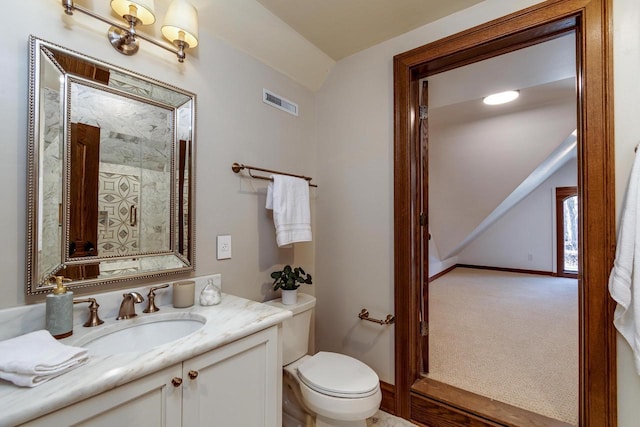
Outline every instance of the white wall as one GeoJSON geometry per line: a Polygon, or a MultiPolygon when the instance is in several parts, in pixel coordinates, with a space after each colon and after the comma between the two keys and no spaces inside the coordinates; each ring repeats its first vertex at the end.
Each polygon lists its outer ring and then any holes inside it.
{"type": "MultiPolygon", "coordinates": [[[[638,130],[638,112],[637,105],[640,98],[640,85],[637,80],[640,69],[640,3],[636,0],[613,0],[614,42],[614,87],[615,121],[616,206],[619,216],[634,155],[634,148],[640,141],[640,134],[638,130]]],[[[623,427],[636,427],[640,418],[640,376],[636,373],[629,345],[618,335],[617,345],[618,363],[618,426],[623,427]]]]}
{"type": "Polygon", "coordinates": [[[458,255],[458,263],[482,266],[489,266],[551,272],[555,270],[556,243],[555,230],[556,213],[555,208],[555,187],[577,186],[577,164],[574,158],[567,163],[497,221],[458,255]]]}
{"type": "Polygon", "coordinates": [[[305,38],[256,0],[190,0],[198,7],[201,27],[208,28],[218,37],[286,75],[302,85],[314,91],[320,88],[335,61],[305,38]]]}
{"type": "Polygon", "coordinates": [[[576,128],[576,103],[574,98],[557,100],[520,111],[445,125],[440,125],[438,120],[430,121],[429,150],[429,225],[441,256],[446,257],[456,253],[456,248],[540,165],[576,128]]]}
{"type": "MultiPolygon", "coordinates": [[[[30,34],[197,93],[196,212],[197,275],[223,273],[223,290],[256,300],[269,299],[270,273],[277,264],[296,262],[314,273],[314,243],[298,244],[293,249],[277,250],[271,215],[264,210],[266,182],[256,180],[244,180],[230,170],[233,161],[316,176],[314,149],[315,116],[314,93],[211,35],[205,27],[201,29],[199,46],[181,66],[171,54],[142,41],[139,53],[132,57],[124,57],[111,48],[106,37],[107,26],[78,13],[72,17],[66,17],[58,0],[25,0],[11,4],[11,19],[6,21],[8,36],[1,40],[0,121],[3,137],[0,147],[0,175],[3,185],[0,209],[0,235],[4,236],[0,259],[0,308],[23,304],[25,276],[26,145],[27,121],[28,38],[30,34]],[[263,86],[299,104],[301,114],[297,118],[261,103],[263,86]],[[215,243],[217,234],[232,234],[232,260],[215,261],[215,243]]],[[[109,2],[92,2],[93,9],[109,15],[109,2]]],[[[156,0],[160,17],[169,0],[156,0]]],[[[313,292],[313,286],[304,290],[313,292]]]]}

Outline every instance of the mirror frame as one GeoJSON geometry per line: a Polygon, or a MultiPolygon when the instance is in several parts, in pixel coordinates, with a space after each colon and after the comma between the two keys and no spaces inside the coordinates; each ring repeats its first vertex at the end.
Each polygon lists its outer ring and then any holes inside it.
{"type": "Polygon", "coordinates": [[[102,277],[73,280],[66,285],[70,289],[111,285],[143,279],[150,279],[195,271],[195,156],[196,122],[196,95],[193,93],[46,41],[31,35],[29,39],[29,77],[27,178],[26,287],[26,296],[48,293],[54,286],[49,280],[69,266],[80,266],[109,261],[128,261],[156,257],[159,261],[168,256],[173,265],[148,269],[141,272],[124,272],[102,277]],[[68,255],[70,214],[70,168],[71,111],[70,92],[71,82],[133,100],[169,110],[172,115],[170,136],[171,140],[170,181],[169,200],[170,208],[168,234],[168,250],[121,255],[95,256],[71,259],[68,255]],[[43,120],[40,110],[44,101],[41,97],[41,52],[47,56],[47,52],[55,51],[79,59],[97,67],[114,71],[153,86],[185,97],[186,101],[178,105],[170,105],[151,98],[146,98],[123,91],[63,70],[57,63],[61,76],[61,82],[60,123],[62,166],[60,181],[61,207],[60,218],[62,229],[60,235],[60,260],[52,271],[39,271],[40,252],[37,243],[41,237],[42,230],[39,225],[41,219],[40,180],[44,168],[40,166],[40,146],[43,142],[43,120]],[[178,207],[177,202],[178,186],[178,113],[180,108],[190,103],[191,114],[188,122],[190,135],[187,147],[188,156],[186,162],[189,178],[187,186],[188,192],[188,212],[184,217],[188,221],[186,256],[178,250],[178,207]]]}

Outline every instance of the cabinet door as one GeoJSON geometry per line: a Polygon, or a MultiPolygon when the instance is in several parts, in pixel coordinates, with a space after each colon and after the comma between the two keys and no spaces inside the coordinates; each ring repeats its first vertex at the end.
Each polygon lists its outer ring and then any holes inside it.
{"type": "Polygon", "coordinates": [[[178,364],[72,405],[32,421],[23,425],[32,427],[37,426],[75,426],[108,427],[118,426],[127,427],[139,427],[143,426],[154,427],[162,426],[171,427],[179,426],[181,422],[182,387],[174,387],[171,381],[174,377],[181,377],[182,371],[182,364],[178,364]]]}
{"type": "Polygon", "coordinates": [[[230,427],[280,427],[281,421],[282,364],[278,341],[279,327],[275,326],[184,362],[183,367],[183,427],[211,426],[230,427]]]}

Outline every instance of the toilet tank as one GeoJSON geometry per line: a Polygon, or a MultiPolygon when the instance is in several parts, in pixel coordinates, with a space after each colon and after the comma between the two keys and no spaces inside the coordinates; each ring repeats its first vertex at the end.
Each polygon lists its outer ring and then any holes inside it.
{"type": "Polygon", "coordinates": [[[316,302],[316,298],[308,294],[298,293],[297,298],[297,303],[292,305],[283,305],[281,299],[264,302],[267,304],[282,309],[291,311],[293,316],[283,322],[282,338],[283,344],[283,367],[307,354],[310,331],[312,310],[315,306],[316,302]]]}

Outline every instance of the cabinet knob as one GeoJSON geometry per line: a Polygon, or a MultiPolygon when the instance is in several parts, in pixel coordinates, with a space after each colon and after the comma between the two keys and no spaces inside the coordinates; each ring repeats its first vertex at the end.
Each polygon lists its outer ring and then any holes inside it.
{"type": "Polygon", "coordinates": [[[192,370],[191,369],[188,373],[189,378],[192,380],[196,379],[198,376],[198,371],[192,370]]]}
{"type": "Polygon", "coordinates": [[[171,381],[174,387],[179,387],[182,383],[182,378],[176,377],[174,377],[171,381]]]}

